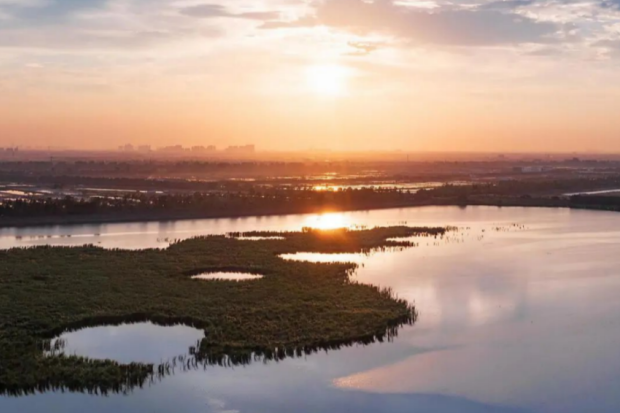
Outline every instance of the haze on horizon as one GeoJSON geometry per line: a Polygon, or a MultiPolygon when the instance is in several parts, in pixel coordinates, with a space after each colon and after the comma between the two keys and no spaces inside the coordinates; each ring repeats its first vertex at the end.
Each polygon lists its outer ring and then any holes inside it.
{"type": "Polygon", "coordinates": [[[226,146],[253,143],[264,150],[302,150],[314,148],[341,150],[492,151],[563,151],[620,152],[620,121],[616,111],[620,96],[620,0],[477,0],[452,2],[441,0],[260,0],[0,0],[0,145],[64,146],[87,149],[108,149],[127,143],[161,146],[173,144],[226,146]]]}

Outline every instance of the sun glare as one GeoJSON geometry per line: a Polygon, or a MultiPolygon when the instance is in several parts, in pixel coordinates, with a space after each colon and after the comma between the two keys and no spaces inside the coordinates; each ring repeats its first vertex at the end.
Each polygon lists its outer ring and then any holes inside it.
{"type": "Polygon", "coordinates": [[[316,215],[308,218],[304,226],[307,227],[324,230],[342,228],[346,228],[350,226],[350,223],[348,219],[344,214],[340,213],[324,213],[326,214],[316,215]]]}
{"type": "Polygon", "coordinates": [[[317,94],[324,96],[331,96],[333,97],[340,96],[346,93],[348,72],[344,67],[336,65],[319,65],[308,68],[307,73],[307,81],[310,88],[317,94]]]}

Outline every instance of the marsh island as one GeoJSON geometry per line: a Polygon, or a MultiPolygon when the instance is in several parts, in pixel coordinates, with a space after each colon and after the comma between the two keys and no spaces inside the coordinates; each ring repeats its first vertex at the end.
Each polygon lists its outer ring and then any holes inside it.
{"type": "Polygon", "coordinates": [[[366,253],[387,248],[406,248],[414,245],[411,241],[398,239],[415,236],[442,236],[447,229],[398,226],[357,230],[304,230],[300,232],[256,232],[223,236],[205,236],[174,243],[169,248],[135,251],[109,250],[94,246],[17,248],[0,252],[0,393],[13,395],[57,389],[94,392],[126,392],[156,375],[165,375],[168,366],[138,363],[123,364],[109,360],[97,360],[53,351],[53,339],[63,333],[96,326],[149,322],[164,326],[181,324],[204,330],[204,338],[188,349],[189,358],[183,360],[187,365],[242,364],[258,359],[278,359],[356,343],[369,343],[392,336],[400,325],[415,322],[415,309],[407,301],[399,299],[389,290],[355,282],[350,278],[357,264],[337,262],[315,263],[284,260],[281,255],[302,252],[335,253],[366,253]],[[250,281],[205,280],[195,279],[195,275],[224,272],[260,274],[262,278],[250,281]]]}

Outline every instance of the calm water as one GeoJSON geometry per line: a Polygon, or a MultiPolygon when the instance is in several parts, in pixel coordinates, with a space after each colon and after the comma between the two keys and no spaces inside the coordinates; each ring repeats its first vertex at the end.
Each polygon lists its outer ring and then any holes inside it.
{"type": "Polygon", "coordinates": [[[365,262],[366,258],[364,254],[342,253],[335,253],[327,254],[315,253],[299,252],[301,253],[283,254],[279,256],[286,260],[291,260],[321,263],[329,263],[333,262],[344,263],[350,262],[359,264],[365,262]]]}
{"type": "Polygon", "coordinates": [[[52,340],[52,345],[60,341],[62,348],[61,352],[67,355],[74,355],[83,356],[95,359],[108,359],[124,363],[138,362],[158,365],[176,356],[188,355],[190,346],[196,346],[198,341],[204,339],[204,331],[182,325],[172,326],[160,326],[149,323],[137,323],[114,326],[88,328],[73,332],[63,334],[56,339],[52,340]]]}
{"type": "MultiPolygon", "coordinates": [[[[104,246],[144,247],[157,245],[158,237],[182,238],[199,234],[262,229],[298,229],[304,226],[383,225],[406,222],[410,225],[454,225],[470,229],[452,233],[444,240],[420,238],[418,247],[398,252],[377,253],[355,259],[364,264],[355,275],[359,281],[394,287],[400,296],[415,301],[421,317],[416,325],[402,330],[395,342],[361,346],[281,362],[233,368],[210,367],[205,371],[182,372],[128,396],[97,397],[79,394],[43,394],[26,398],[0,398],[0,412],[124,413],[135,412],[216,412],[220,413],[427,412],[564,412],[577,413],[616,412],[620,410],[620,216],[616,213],[564,210],[478,207],[462,209],[447,207],[387,210],[318,216],[295,216],[230,220],[209,220],[159,224],[130,224],[2,231],[2,246],[7,247],[46,240],[15,240],[15,233],[81,235],[81,241],[92,242],[98,236],[104,246]]],[[[76,243],[78,237],[50,239],[55,242],[76,243]]]]}
{"type": "Polygon", "coordinates": [[[235,272],[214,272],[212,273],[207,273],[195,275],[191,277],[192,279],[210,281],[208,280],[233,281],[246,281],[257,280],[263,278],[263,276],[258,274],[245,273],[235,272]]]}

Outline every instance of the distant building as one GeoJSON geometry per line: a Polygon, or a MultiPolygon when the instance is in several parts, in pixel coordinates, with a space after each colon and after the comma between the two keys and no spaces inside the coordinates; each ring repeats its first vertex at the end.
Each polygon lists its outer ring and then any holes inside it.
{"type": "Polygon", "coordinates": [[[134,151],[134,146],[131,144],[127,144],[125,145],[119,146],[118,150],[124,152],[130,152],[134,151]]]}
{"type": "Polygon", "coordinates": [[[227,153],[240,154],[251,154],[255,153],[255,145],[246,145],[242,146],[229,146],[226,150],[227,153]]]}
{"type": "Polygon", "coordinates": [[[212,152],[216,152],[216,147],[212,145],[206,147],[204,146],[195,146],[191,147],[191,151],[195,153],[201,153],[212,152]]]}
{"type": "Polygon", "coordinates": [[[8,147],[4,148],[0,148],[0,152],[2,152],[10,156],[14,156],[15,155],[19,152],[19,148],[17,147],[8,147]]]}
{"type": "Polygon", "coordinates": [[[160,153],[161,152],[172,153],[181,153],[185,151],[185,149],[180,145],[173,145],[175,146],[170,146],[159,148],[160,153]]]}
{"type": "Polygon", "coordinates": [[[150,145],[141,145],[143,146],[139,146],[137,150],[140,152],[151,152],[152,150],[150,145]]]}

